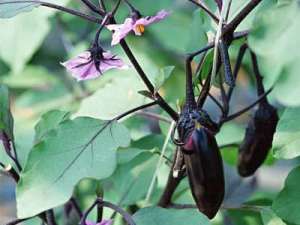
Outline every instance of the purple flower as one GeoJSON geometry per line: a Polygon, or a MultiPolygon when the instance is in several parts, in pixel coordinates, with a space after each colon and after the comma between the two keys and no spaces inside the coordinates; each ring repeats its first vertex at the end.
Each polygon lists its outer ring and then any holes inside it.
{"type": "Polygon", "coordinates": [[[90,221],[86,221],[86,225],[111,225],[113,221],[111,220],[103,220],[99,223],[95,223],[90,221]]]}
{"type": "Polygon", "coordinates": [[[63,63],[61,63],[78,81],[82,80],[95,79],[101,75],[106,71],[114,68],[119,69],[126,69],[129,67],[123,61],[115,56],[111,52],[102,50],[94,53],[91,51],[86,51],[80,54],[74,58],[67,61],[63,63]]]}
{"type": "Polygon", "coordinates": [[[106,27],[110,30],[114,32],[112,37],[112,41],[111,45],[115,45],[117,44],[132,31],[134,31],[135,35],[139,35],[139,36],[143,34],[145,30],[145,26],[147,26],[151,24],[159,21],[163,19],[169,15],[170,14],[166,11],[164,10],[160,10],[155,16],[149,16],[140,18],[130,17],[131,18],[126,18],[123,24],[115,24],[107,25],[106,27]]]}

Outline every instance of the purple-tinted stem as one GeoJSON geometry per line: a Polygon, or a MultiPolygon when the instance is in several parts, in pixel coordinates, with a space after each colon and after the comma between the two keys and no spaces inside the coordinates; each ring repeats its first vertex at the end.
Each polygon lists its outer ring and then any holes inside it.
{"type": "Polygon", "coordinates": [[[8,135],[3,131],[0,131],[0,141],[2,141],[4,148],[7,154],[13,161],[17,167],[20,172],[22,169],[22,168],[19,162],[17,157],[17,153],[13,142],[9,139],[8,135]],[[13,146],[13,150],[12,148],[13,146]]]}
{"type": "Polygon", "coordinates": [[[94,208],[95,207],[99,205],[103,207],[107,207],[110,208],[115,211],[119,213],[123,217],[127,224],[132,225],[136,225],[136,224],[132,218],[132,216],[124,210],[118,206],[109,202],[103,201],[102,199],[98,198],[97,198],[93,204],[88,209],[83,215],[80,222],[80,225],[86,225],[86,220],[89,214],[94,208]]]}

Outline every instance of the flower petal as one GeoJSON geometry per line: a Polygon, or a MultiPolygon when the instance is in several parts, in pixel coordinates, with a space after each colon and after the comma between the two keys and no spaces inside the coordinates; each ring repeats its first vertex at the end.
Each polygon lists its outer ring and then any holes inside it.
{"type": "Polygon", "coordinates": [[[162,10],[160,11],[154,16],[147,17],[141,18],[136,21],[134,25],[135,25],[134,27],[138,26],[136,25],[141,25],[146,26],[164,19],[166,17],[170,15],[170,13],[165,10],[162,10]]]}
{"type": "Polygon", "coordinates": [[[61,64],[71,73],[73,77],[77,79],[77,81],[92,79],[94,79],[98,77],[103,73],[108,70],[115,68],[120,69],[127,69],[128,67],[122,60],[114,56],[109,52],[104,52],[103,55],[103,59],[100,61],[99,68],[100,71],[98,71],[95,65],[93,60],[91,60],[91,55],[89,51],[85,51],[74,58],[67,61],[61,64]]]}
{"type": "Polygon", "coordinates": [[[102,220],[100,223],[96,223],[91,221],[86,221],[86,225],[111,225],[113,221],[109,219],[110,220],[104,220],[106,219],[102,220]]]}
{"type": "Polygon", "coordinates": [[[127,18],[123,24],[113,25],[109,25],[105,26],[108,27],[106,28],[114,32],[112,36],[112,42],[111,44],[112,46],[118,44],[123,38],[127,36],[127,34],[131,32],[133,30],[134,26],[133,27],[134,22],[132,18],[127,18]]]}
{"type": "Polygon", "coordinates": [[[77,81],[78,81],[95,78],[99,76],[100,75],[99,71],[97,71],[96,67],[91,59],[91,57],[90,52],[86,51],[73,58],[63,63],[61,63],[65,68],[66,66],[67,71],[71,73],[73,77],[77,79],[77,81]]]}
{"type": "Polygon", "coordinates": [[[103,220],[99,223],[95,225],[110,225],[114,222],[111,220],[103,220]]]}

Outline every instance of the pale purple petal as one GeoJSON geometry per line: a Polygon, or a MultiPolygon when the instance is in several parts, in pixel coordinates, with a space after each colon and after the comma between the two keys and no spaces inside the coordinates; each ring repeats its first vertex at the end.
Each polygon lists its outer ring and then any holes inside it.
{"type": "Polygon", "coordinates": [[[147,26],[151,24],[159,21],[163,19],[169,15],[170,13],[164,10],[160,10],[155,16],[144,17],[137,20],[135,20],[132,18],[127,18],[123,24],[114,25],[107,25],[106,27],[110,30],[114,32],[112,36],[112,42],[111,44],[112,46],[117,44],[123,39],[133,30],[136,35],[142,35],[142,33],[138,26],[147,26]]]}
{"type": "Polygon", "coordinates": [[[95,225],[112,225],[113,221],[111,220],[103,220],[99,223],[95,225]]]}
{"type": "Polygon", "coordinates": [[[91,55],[89,51],[85,51],[74,58],[67,61],[63,63],[61,63],[72,75],[75,78],[79,81],[83,80],[94,79],[98,77],[103,73],[108,70],[115,68],[120,69],[127,69],[128,67],[122,60],[118,58],[113,56],[110,52],[104,52],[103,55],[103,60],[101,60],[100,65],[100,73],[97,69],[95,65],[93,60],[91,60],[91,55]]]}
{"type": "Polygon", "coordinates": [[[112,52],[104,52],[103,57],[104,55],[104,59],[101,61],[100,66],[100,71],[103,72],[107,71],[107,70],[115,68],[120,69],[127,69],[130,67],[124,63],[123,60],[120,59],[115,57],[110,53],[112,52]]]}
{"type": "Polygon", "coordinates": [[[66,66],[67,71],[71,73],[73,77],[77,79],[78,81],[83,80],[95,78],[99,76],[100,75],[96,68],[95,64],[94,63],[91,59],[91,55],[89,51],[85,51],[74,58],[67,61],[63,63],[61,63],[65,68],[66,66]]]}
{"type": "Polygon", "coordinates": [[[164,19],[166,17],[170,15],[170,13],[164,10],[160,10],[155,16],[144,17],[137,20],[134,25],[134,31],[136,35],[141,35],[141,34],[138,29],[135,28],[139,25],[147,26],[153,23],[159,22],[159,21],[164,19]]]}
{"type": "Polygon", "coordinates": [[[111,44],[112,46],[117,44],[129,33],[133,30],[134,26],[133,27],[134,22],[132,18],[127,18],[123,24],[115,25],[107,25],[106,27],[110,30],[114,32],[112,36],[112,42],[111,44]]]}
{"type": "Polygon", "coordinates": [[[111,220],[103,220],[99,223],[92,222],[90,221],[86,221],[86,225],[111,225],[113,221],[111,220]]]}

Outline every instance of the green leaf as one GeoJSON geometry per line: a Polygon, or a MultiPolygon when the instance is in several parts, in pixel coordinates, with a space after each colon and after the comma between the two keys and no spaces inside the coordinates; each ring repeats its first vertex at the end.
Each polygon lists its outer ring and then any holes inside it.
{"type": "Polygon", "coordinates": [[[274,157],[278,158],[289,159],[297,157],[300,155],[300,151],[299,147],[300,143],[300,108],[289,108],[284,111],[284,112],[279,121],[274,138],[273,145],[275,146],[274,151],[274,157]]]}
{"type": "Polygon", "coordinates": [[[285,223],[277,216],[276,215],[272,210],[273,209],[268,208],[264,208],[260,211],[262,219],[264,225],[286,225],[286,223],[285,223]]]}
{"type": "Polygon", "coordinates": [[[174,10],[171,14],[170,16],[163,20],[153,26],[149,26],[149,31],[151,31],[151,34],[155,35],[155,37],[166,49],[170,49],[174,52],[180,52],[185,51],[185,47],[189,41],[190,37],[187,35],[189,31],[191,22],[192,21],[190,17],[185,13],[178,10],[174,10]]]}
{"type": "Polygon", "coordinates": [[[250,46],[259,57],[261,69],[266,78],[266,83],[274,83],[277,79],[276,87],[273,93],[281,103],[290,106],[296,106],[300,104],[299,95],[300,94],[299,89],[300,80],[298,75],[300,71],[298,63],[300,59],[300,54],[297,50],[300,39],[298,32],[300,28],[300,6],[298,1],[284,1],[286,2],[279,3],[262,12],[255,22],[255,27],[248,40],[250,46]]]}
{"type": "MultiPolygon", "coordinates": [[[[266,8],[267,9],[269,8],[273,5],[277,3],[277,0],[270,0],[266,1],[263,1],[253,10],[251,12],[241,23],[238,27],[237,30],[237,31],[248,30],[252,30],[253,25],[255,25],[255,18],[256,14],[260,13],[260,12],[264,13],[266,8]]],[[[247,3],[248,5],[248,1],[232,1],[232,2],[229,15],[229,20],[227,21],[230,21],[244,8],[247,3]]]]}
{"type": "Polygon", "coordinates": [[[0,131],[4,131],[11,141],[12,140],[14,139],[13,130],[13,128],[14,124],[12,115],[10,109],[10,103],[9,96],[9,92],[7,87],[3,85],[0,85],[0,131]]]}
{"type": "Polygon", "coordinates": [[[70,115],[69,112],[67,112],[56,110],[52,110],[42,115],[41,119],[35,127],[35,139],[36,143],[44,139],[47,134],[52,130],[57,128],[60,123],[68,119],[70,115]]]}
{"type": "Polygon", "coordinates": [[[183,209],[179,210],[173,209],[165,209],[157,207],[151,207],[147,208],[144,208],[135,213],[133,217],[137,225],[184,225],[209,225],[210,223],[206,216],[205,216],[195,209],[183,209]]]}
{"type": "Polygon", "coordinates": [[[111,83],[107,83],[104,87],[95,92],[94,94],[87,98],[83,100],[80,107],[78,113],[77,111],[76,116],[88,116],[101,119],[107,120],[112,119],[124,112],[141,105],[145,102],[145,97],[140,95],[137,91],[143,87],[141,83],[136,76],[131,75],[130,76],[116,77],[116,79],[113,79],[111,83]]]}
{"type": "Polygon", "coordinates": [[[239,209],[229,209],[231,210],[227,210],[228,215],[233,224],[242,225],[261,225],[263,224],[261,219],[260,212],[258,211],[254,211],[239,209]]]}
{"type": "Polygon", "coordinates": [[[274,201],[272,207],[272,208],[277,215],[284,220],[288,222],[296,224],[300,224],[300,216],[299,212],[300,204],[300,182],[299,184],[300,176],[300,167],[297,167],[290,172],[285,182],[285,184],[283,189],[278,195],[274,201]]]}
{"type": "Polygon", "coordinates": [[[229,123],[222,126],[221,131],[217,134],[216,138],[218,143],[218,145],[227,145],[235,143],[240,143],[243,139],[244,135],[244,131],[243,127],[237,125],[233,123],[229,123]]]}
{"type": "Polygon", "coordinates": [[[191,52],[201,48],[207,44],[208,40],[206,33],[210,28],[209,23],[209,19],[201,9],[199,9],[194,11],[193,15],[192,24],[191,22],[189,33],[188,31],[189,40],[186,45],[186,50],[187,52],[191,52]]]}
{"type": "Polygon", "coordinates": [[[155,88],[156,92],[157,91],[160,89],[170,76],[175,68],[175,66],[165,66],[167,67],[160,68],[154,77],[154,81],[153,84],[155,88]]]}
{"type": "MultiPolygon", "coordinates": [[[[26,63],[30,60],[33,55],[38,49],[47,35],[50,29],[50,24],[48,20],[49,16],[51,16],[58,11],[48,8],[42,7],[38,9],[40,10],[35,10],[30,13],[21,14],[16,17],[12,19],[1,20],[0,26],[0,30],[5,31],[1,33],[0,38],[0,56],[3,60],[3,61],[9,65],[13,73],[18,74],[23,70],[26,63]],[[32,30],[34,27],[34,32],[32,30]]],[[[56,3],[62,6],[66,5],[70,0],[49,0],[46,2],[56,3]]],[[[13,10],[8,15],[13,15],[17,12],[13,10]]],[[[0,14],[1,12],[1,7],[8,7],[4,4],[0,6],[0,14]]],[[[24,7],[27,4],[22,3],[24,7]]],[[[26,9],[31,9],[34,7],[30,7],[26,9]]],[[[21,8],[15,4],[14,4],[16,7],[21,8]]],[[[57,63],[59,64],[59,60],[57,63]]]]}
{"type": "Polygon", "coordinates": [[[75,185],[82,179],[87,177],[98,179],[104,179],[111,175],[115,169],[117,148],[121,146],[126,147],[129,143],[130,139],[127,129],[122,125],[114,121],[108,124],[107,122],[85,117],[67,120],[59,124],[56,130],[49,135],[41,142],[34,146],[30,153],[25,167],[21,175],[21,178],[17,186],[17,211],[19,219],[33,216],[43,211],[60,205],[66,202],[71,196],[75,185]]]}
{"type": "MultiPolygon", "coordinates": [[[[22,3],[22,1],[22,0],[16,1],[12,0],[5,0],[2,2],[0,2],[0,18],[9,18],[15,16],[20,13],[25,12],[31,11],[32,10],[36,7],[40,6],[40,3],[36,2],[22,3]]],[[[26,2],[26,0],[23,0],[24,2],[26,2]]]]}
{"type": "Polygon", "coordinates": [[[20,73],[23,69],[25,65],[30,59],[35,52],[39,47],[46,36],[50,29],[50,25],[47,19],[47,15],[42,14],[42,11],[38,10],[39,11],[34,11],[29,14],[24,14],[20,15],[13,19],[5,20],[1,20],[0,26],[0,30],[4,31],[0,36],[0,56],[3,60],[6,63],[10,66],[13,73],[20,73]],[[32,28],[34,28],[34,32],[32,32],[32,28]]]}
{"type": "Polygon", "coordinates": [[[1,79],[1,83],[2,82],[11,88],[41,88],[46,87],[46,88],[55,83],[56,79],[54,75],[49,72],[46,68],[39,66],[26,66],[26,67],[20,76],[16,76],[15,74],[11,74],[11,73],[1,79]]]}
{"type": "Polygon", "coordinates": [[[158,160],[158,156],[153,154],[149,152],[145,152],[140,154],[128,163],[120,165],[113,175],[109,178],[105,180],[104,186],[104,191],[106,199],[110,201],[115,202],[123,206],[126,206],[134,204],[139,201],[145,199],[147,191],[150,185],[156,166],[158,160]]]}

